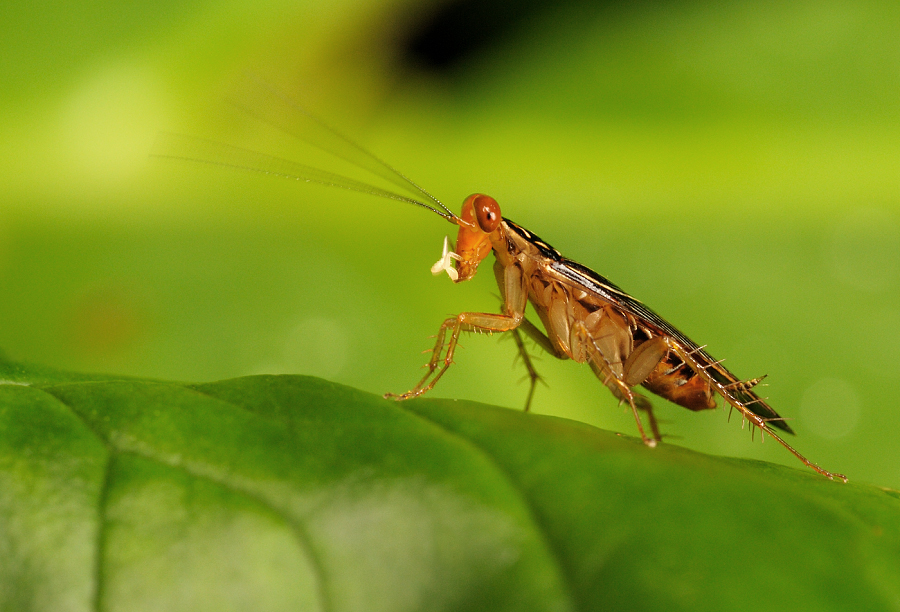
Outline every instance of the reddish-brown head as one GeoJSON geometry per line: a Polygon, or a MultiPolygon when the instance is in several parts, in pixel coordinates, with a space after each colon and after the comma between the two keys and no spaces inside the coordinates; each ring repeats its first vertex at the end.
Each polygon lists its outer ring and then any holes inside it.
{"type": "Polygon", "coordinates": [[[494,239],[500,238],[495,233],[499,231],[502,219],[499,205],[492,197],[482,194],[472,194],[464,201],[461,214],[461,220],[456,243],[456,252],[460,257],[456,264],[458,275],[457,283],[470,279],[474,276],[481,261],[492,251],[492,234],[494,239]]]}

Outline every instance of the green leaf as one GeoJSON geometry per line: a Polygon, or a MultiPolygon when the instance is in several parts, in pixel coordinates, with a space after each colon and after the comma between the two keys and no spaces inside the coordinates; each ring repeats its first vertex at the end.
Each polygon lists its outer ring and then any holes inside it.
{"type": "Polygon", "coordinates": [[[811,472],[759,462],[712,457],[668,444],[650,450],[636,440],[574,422],[466,402],[423,400],[398,403],[308,376],[262,376],[195,384],[74,375],[0,361],[0,610],[390,610],[546,610],[897,609],[900,595],[900,502],[897,492],[859,484],[832,482],[811,472]]]}

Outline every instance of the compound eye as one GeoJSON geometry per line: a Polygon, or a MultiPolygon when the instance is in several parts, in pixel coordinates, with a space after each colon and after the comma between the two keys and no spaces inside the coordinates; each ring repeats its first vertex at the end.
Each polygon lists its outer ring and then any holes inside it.
{"type": "Polygon", "coordinates": [[[502,218],[499,205],[492,197],[480,194],[474,197],[473,204],[477,225],[486,233],[491,233],[498,227],[502,218]]]}

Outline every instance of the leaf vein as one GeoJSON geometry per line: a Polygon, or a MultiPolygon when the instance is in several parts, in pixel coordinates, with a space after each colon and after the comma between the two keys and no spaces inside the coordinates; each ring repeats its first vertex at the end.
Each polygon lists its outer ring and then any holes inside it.
{"type": "MultiPolygon", "coordinates": [[[[43,393],[55,399],[58,403],[66,408],[95,436],[106,446],[110,454],[108,458],[99,496],[98,521],[97,563],[94,571],[97,583],[94,595],[94,609],[99,612],[102,593],[101,576],[101,552],[105,533],[104,526],[105,504],[111,484],[111,472],[114,455],[131,454],[166,467],[179,469],[191,477],[211,482],[231,492],[242,496],[257,503],[285,523],[295,535],[297,542],[312,565],[318,590],[318,596],[323,612],[331,610],[325,587],[325,578],[322,563],[311,543],[311,539],[299,521],[290,516],[264,498],[253,492],[207,473],[203,473],[193,470],[185,463],[172,463],[152,454],[134,449],[123,449],[116,446],[114,442],[99,432],[79,410],[44,388],[37,388],[43,393]]],[[[245,410],[249,409],[227,401],[225,402],[245,410]]],[[[192,389],[202,395],[209,396],[208,394],[192,389]]]]}

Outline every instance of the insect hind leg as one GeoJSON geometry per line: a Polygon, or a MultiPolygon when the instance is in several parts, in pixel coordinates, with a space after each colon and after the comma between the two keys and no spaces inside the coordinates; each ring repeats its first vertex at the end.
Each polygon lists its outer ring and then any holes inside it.
{"type": "Polygon", "coordinates": [[[645,397],[632,391],[634,402],[638,409],[645,412],[655,441],[659,443],[662,439],[662,435],[659,430],[658,423],[653,411],[652,403],[645,397]]]}
{"type": "MultiPolygon", "coordinates": [[[[731,407],[737,409],[749,424],[774,439],[808,467],[830,479],[838,478],[846,482],[847,476],[825,470],[809,460],[795,449],[777,434],[769,423],[783,423],[782,418],[761,398],[751,391],[764,377],[744,381],[734,380],[732,375],[723,368],[719,371],[721,378],[732,378],[730,382],[723,382],[710,374],[709,370],[716,370],[718,362],[705,363],[700,361],[693,351],[687,350],[671,339],[667,339],[669,349],[687,363],[716,390],[731,407]]],[[[786,431],[793,433],[787,426],[786,431]]]]}

